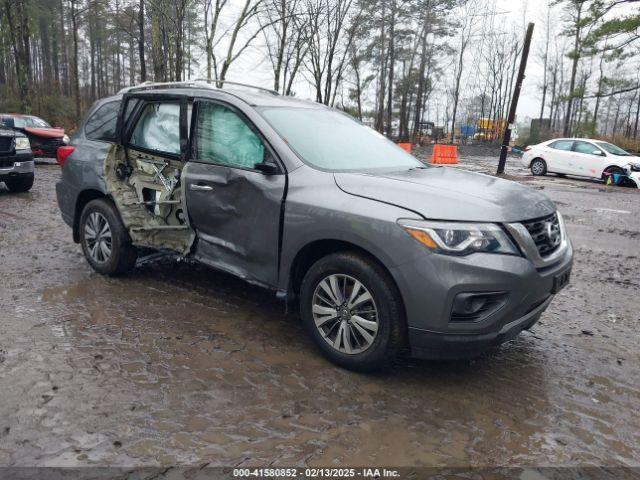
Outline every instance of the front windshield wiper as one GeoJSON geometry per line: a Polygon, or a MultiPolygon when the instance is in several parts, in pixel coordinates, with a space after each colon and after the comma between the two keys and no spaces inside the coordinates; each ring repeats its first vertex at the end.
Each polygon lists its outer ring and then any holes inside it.
{"type": "Polygon", "coordinates": [[[424,166],[416,166],[408,168],[407,172],[408,171],[410,171],[418,169],[427,169],[431,167],[426,166],[422,165],[424,166]]]}

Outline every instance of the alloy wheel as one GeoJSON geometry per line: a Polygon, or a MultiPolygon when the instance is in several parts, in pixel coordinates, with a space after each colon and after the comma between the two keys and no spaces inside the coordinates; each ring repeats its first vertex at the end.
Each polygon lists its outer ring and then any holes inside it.
{"type": "Polygon", "coordinates": [[[84,237],[88,253],[93,260],[98,263],[105,263],[110,259],[112,251],[112,235],[110,226],[105,216],[98,212],[91,212],[88,217],[84,229],[84,237]]]}
{"type": "Polygon", "coordinates": [[[536,175],[542,175],[544,171],[544,164],[540,161],[534,161],[531,167],[532,172],[536,175]]]}
{"type": "Polygon", "coordinates": [[[344,274],[332,274],[321,280],[314,291],[312,310],[315,325],[324,340],[336,350],[346,354],[356,354],[364,352],[373,344],[379,330],[378,312],[375,301],[370,291],[359,281],[355,278],[344,274]]]}

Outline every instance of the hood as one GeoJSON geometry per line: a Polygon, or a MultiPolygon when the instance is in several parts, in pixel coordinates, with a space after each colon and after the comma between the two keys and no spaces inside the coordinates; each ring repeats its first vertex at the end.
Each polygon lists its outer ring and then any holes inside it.
{"type": "Polygon", "coordinates": [[[510,181],[486,175],[458,170],[453,168],[433,167],[389,173],[335,173],[334,177],[339,188],[348,193],[401,207],[419,214],[427,219],[439,220],[493,222],[514,222],[536,218],[551,214],[556,210],[555,205],[544,195],[538,191],[510,181]]]}
{"type": "Polygon", "coordinates": [[[4,126],[0,124],[0,136],[4,137],[11,136],[9,137],[24,136],[20,132],[16,132],[16,131],[10,128],[4,126]]]}
{"type": "Polygon", "coordinates": [[[32,135],[44,138],[59,138],[63,137],[65,133],[64,129],[52,128],[24,128],[25,131],[32,135]]]}
{"type": "Polygon", "coordinates": [[[625,163],[640,163],[640,157],[631,154],[629,155],[615,155],[607,153],[607,156],[612,158],[616,160],[617,161],[625,163]]]}

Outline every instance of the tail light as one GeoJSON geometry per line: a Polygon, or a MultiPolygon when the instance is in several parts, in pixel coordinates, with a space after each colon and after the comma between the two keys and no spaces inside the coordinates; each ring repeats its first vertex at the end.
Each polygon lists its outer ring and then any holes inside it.
{"type": "Polygon", "coordinates": [[[67,158],[75,149],[75,147],[73,146],[63,145],[65,146],[59,146],[57,150],[57,163],[61,166],[59,167],[63,167],[65,162],[67,158]]]}
{"type": "Polygon", "coordinates": [[[530,146],[526,146],[524,149],[525,153],[526,152],[528,151],[532,149],[531,148],[530,146]]]}

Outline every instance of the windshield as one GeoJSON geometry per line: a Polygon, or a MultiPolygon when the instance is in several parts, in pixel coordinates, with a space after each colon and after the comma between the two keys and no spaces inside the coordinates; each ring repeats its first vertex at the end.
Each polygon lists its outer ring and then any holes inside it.
{"type": "Polygon", "coordinates": [[[621,156],[631,156],[629,153],[618,147],[612,144],[605,142],[595,142],[598,146],[602,148],[607,152],[614,155],[621,156]]]}
{"type": "Polygon", "coordinates": [[[418,167],[425,167],[425,165],[374,130],[361,124],[345,114],[336,111],[321,109],[279,107],[262,109],[262,114],[277,132],[304,161],[320,169],[335,171],[354,171],[378,169],[388,169],[401,170],[418,167]]]}
{"type": "Polygon", "coordinates": [[[13,118],[14,122],[14,126],[17,128],[50,128],[49,124],[43,120],[37,117],[27,116],[17,116],[13,118]]]}

